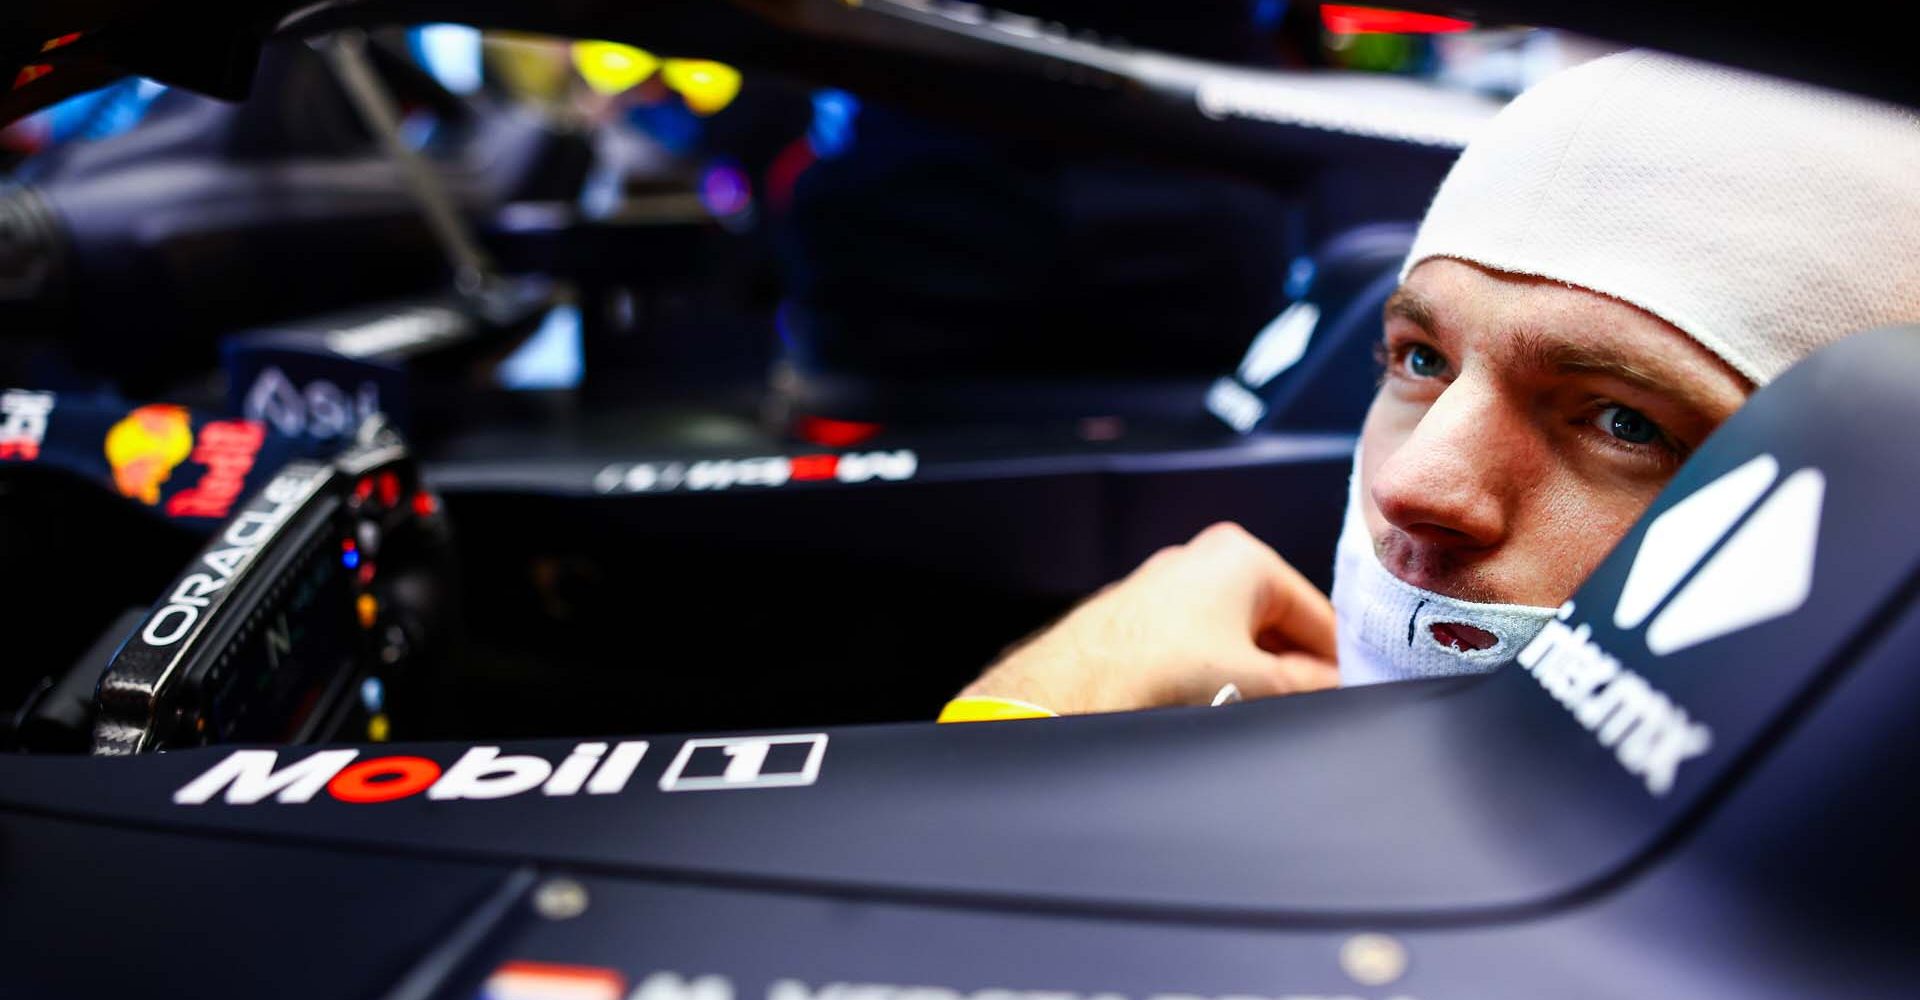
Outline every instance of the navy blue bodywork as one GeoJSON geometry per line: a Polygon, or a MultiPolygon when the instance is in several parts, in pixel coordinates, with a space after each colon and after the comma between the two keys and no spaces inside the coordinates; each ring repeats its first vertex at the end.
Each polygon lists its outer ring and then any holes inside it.
{"type": "MultiPolygon", "coordinates": [[[[1572,601],[1567,623],[1711,732],[1710,747],[1678,763],[1670,788],[1656,789],[1542,687],[1545,671],[1512,664],[1486,677],[1345,690],[1235,706],[954,727],[915,723],[824,732],[810,785],[724,785],[727,761],[677,736],[654,739],[620,792],[354,803],[322,791],[304,802],[175,801],[233,751],[219,747],[128,759],[16,757],[0,770],[0,954],[23,995],[506,996],[485,980],[510,960],[598,967],[638,984],[654,973],[721,977],[733,997],[816,995],[833,983],[1149,996],[1706,996],[1901,995],[1912,982],[1913,867],[1906,853],[1920,819],[1899,783],[1920,747],[1904,714],[1920,699],[1914,586],[1920,543],[1912,522],[1920,459],[1900,438],[1920,416],[1920,330],[1864,334],[1815,356],[1760,393],[1700,450],[1572,601]],[[1659,657],[1611,614],[1650,523],[1676,503],[1763,453],[1787,476],[1809,466],[1825,476],[1810,590],[1797,610],[1659,657]],[[1341,948],[1363,930],[1392,934],[1409,959],[1391,983],[1357,982],[1341,948]],[[574,879],[586,905],[577,914],[551,906],[553,878],[574,879]]],[[[468,745],[363,746],[356,759],[415,754],[449,768],[468,745]]],[[[500,746],[555,763],[569,746],[549,741],[500,746]]],[[[796,756],[767,754],[760,773],[800,773],[796,756]]],[[[282,748],[281,768],[333,748],[282,748]]]]}
{"type": "MultiPolygon", "coordinates": [[[[617,793],[348,803],[315,789],[305,802],[174,801],[236,751],[226,747],[117,759],[14,756],[0,763],[0,995],[459,998],[502,994],[496,972],[515,961],[593,968],[647,1000],[1040,1000],[1090,998],[1907,996],[1913,994],[1917,808],[1903,781],[1920,759],[1920,735],[1905,716],[1920,702],[1914,501],[1920,457],[1906,437],[1920,416],[1920,329],[1867,334],[1819,354],[1764,390],[1702,448],[1573,600],[1567,623],[1712,735],[1658,793],[1521,664],[1482,678],[1339,691],[1236,706],[959,727],[912,724],[826,730],[811,784],[662,791],[692,736],[657,737],[617,793]],[[1815,467],[1825,476],[1810,589],[1794,611],[1660,657],[1612,619],[1649,526],[1676,504],[1764,453],[1787,475],[1815,467]],[[1389,934],[1406,962],[1354,962],[1357,934],[1389,934]]],[[[1556,21],[1789,71],[1909,100],[1916,80],[1898,46],[1863,46],[1847,18],[1807,25],[1804,9],[1631,4],[1563,8],[1556,21]]],[[[61,72],[138,69],[232,96],[245,90],[253,48],[290,5],[234,20],[224,3],[169,31],[179,42],[115,62],[111,34],[61,72]]],[[[533,15],[512,4],[468,5],[468,13],[563,25],[711,8],[703,4],[613,5],[566,0],[533,15]]],[[[112,3],[21,11],[0,52],[12,60],[112,3]]],[[[354,747],[355,759],[414,754],[446,769],[471,748],[464,743],[354,747]]],[[[572,742],[503,742],[500,752],[559,761],[572,742]]],[[[728,763],[695,746],[678,776],[722,777],[728,763]]],[[[342,747],[279,749],[283,769],[342,747]]],[[[762,771],[794,774],[792,754],[768,751],[762,771]]],[[[1520,18],[1546,5],[1502,1],[1485,7],[1520,18]]],[[[5,112],[48,99],[16,87],[5,112]]],[[[695,668],[726,677],[725,650],[695,668]]]]}

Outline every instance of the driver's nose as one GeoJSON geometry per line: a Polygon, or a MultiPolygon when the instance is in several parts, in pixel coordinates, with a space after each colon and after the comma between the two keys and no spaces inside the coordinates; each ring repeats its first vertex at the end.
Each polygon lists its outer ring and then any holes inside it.
{"type": "Polygon", "coordinates": [[[1464,376],[1445,389],[1398,448],[1375,469],[1370,493],[1383,518],[1417,542],[1461,550],[1493,548],[1506,538],[1511,499],[1527,480],[1540,444],[1527,430],[1526,416],[1507,404],[1495,386],[1464,376]]]}

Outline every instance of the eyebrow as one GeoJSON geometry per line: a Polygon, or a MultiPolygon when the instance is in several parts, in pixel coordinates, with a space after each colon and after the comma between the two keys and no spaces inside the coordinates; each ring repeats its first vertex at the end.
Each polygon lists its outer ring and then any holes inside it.
{"type": "Polygon", "coordinates": [[[1434,332],[1437,325],[1433,309],[1424,299],[1403,287],[1394,292],[1386,302],[1383,311],[1386,316],[1404,318],[1430,333],[1434,332]]]}
{"type": "Polygon", "coordinates": [[[1605,351],[1597,350],[1585,345],[1563,342],[1549,342],[1535,335],[1523,333],[1518,335],[1522,355],[1541,368],[1565,375],[1594,375],[1611,378],[1647,391],[1692,401],[1695,395],[1686,391],[1686,380],[1666,377],[1605,351]]]}
{"type": "MultiPolygon", "coordinates": [[[[1584,375],[1606,377],[1705,411],[1714,409],[1714,401],[1698,392],[1689,379],[1647,368],[1607,351],[1587,345],[1552,339],[1537,332],[1517,332],[1519,357],[1539,369],[1563,375],[1584,375]]],[[[1441,324],[1431,303],[1403,286],[1390,296],[1383,309],[1385,316],[1401,318],[1436,336],[1441,324]]]]}

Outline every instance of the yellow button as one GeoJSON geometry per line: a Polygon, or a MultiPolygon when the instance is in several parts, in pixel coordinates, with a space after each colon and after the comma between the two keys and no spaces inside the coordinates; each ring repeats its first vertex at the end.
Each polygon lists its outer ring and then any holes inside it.
{"type": "Polygon", "coordinates": [[[390,732],[390,722],[387,716],[383,714],[375,714],[369,720],[367,730],[368,739],[373,742],[386,742],[390,732]]]}
{"type": "Polygon", "coordinates": [[[1034,704],[1013,699],[990,697],[962,697],[950,701],[942,711],[937,721],[943,723],[978,722],[1057,717],[1057,713],[1034,704]]]}
{"type": "Polygon", "coordinates": [[[357,599],[356,608],[360,622],[363,628],[371,629],[376,623],[379,607],[376,598],[371,594],[362,594],[357,599]]]}

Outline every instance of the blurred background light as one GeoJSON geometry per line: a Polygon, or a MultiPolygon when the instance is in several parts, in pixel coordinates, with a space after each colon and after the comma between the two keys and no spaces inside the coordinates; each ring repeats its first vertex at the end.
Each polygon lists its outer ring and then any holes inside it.
{"type": "Polygon", "coordinates": [[[741,86],[741,74],[731,66],[710,60],[686,59],[667,59],[660,67],[663,81],[683,98],[688,109],[700,116],[709,116],[722,110],[730,104],[737,95],[741,86]]]}
{"type": "Polygon", "coordinates": [[[457,94],[468,95],[478,92],[484,83],[482,34],[478,29],[458,24],[427,24],[409,31],[409,46],[416,60],[446,89],[457,94]]]}
{"type": "Polygon", "coordinates": [[[665,100],[652,104],[636,104],[627,110],[627,120],[671,153],[684,154],[692,152],[699,142],[703,131],[703,121],[679,101],[665,100]]]}
{"type": "Polygon", "coordinates": [[[647,79],[661,66],[660,60],[649,52],[632,46],[606,41],[578,41],[571,46],[571,53],[575,67],[587,84],[598,93],[611,96],[623,93],[647,79]]]}
{"type": "Polygon", "coordinates": [[[581,318],[577,306],[561,305],[553,309],[539,328],[496,368],[496,378],[503,387],[517,390],[570,389],[578,386],[584,369],[581,338],[581,318]]]}
{"type": "Polygon", "coordinates": [[[1441,16],[1370,7],[1342,5],[1322,5],[1321,10],[1322,23],[1326,30],[1339,34],[1438,34],[1464,32],[1474,28],[1473,22],[1441,16]]]}
{"type": "Polygon", "coordinates": [[[491,78],[499,82],[511,95],[539,102],[552,102],[562,99],[571,84],[575,72],[570,45],[562,40],[544,36],[490,30],[483,38],[483,50],[486,68],[491,78]]]}
{"type": "Polygon", "coordinates": [[[820,89],[812,94],[813,119],[808,132],[808,141],[815,155],[821,159],[831,159],[846,151],[853,143],[855,123],[861,106],[859,99],[852,94],[839,89],[820,89]]]}
{"type": "Polygon", "coordinates": [[[699,191],[703,203],[711,214],[721,217],[733,216],[751,207],[751,188],[749,179],[739,166],[727,160],[718,160],[707,167],[701,177],[699,191]]]}

